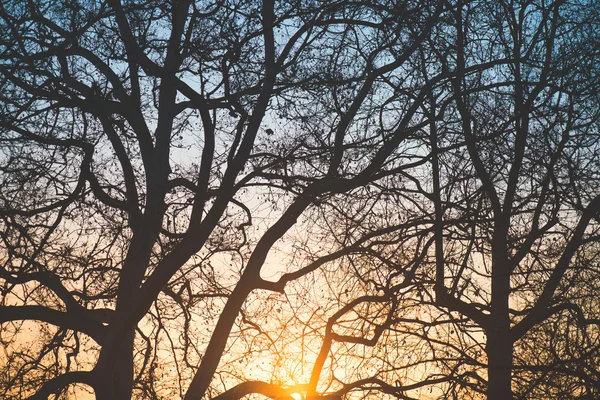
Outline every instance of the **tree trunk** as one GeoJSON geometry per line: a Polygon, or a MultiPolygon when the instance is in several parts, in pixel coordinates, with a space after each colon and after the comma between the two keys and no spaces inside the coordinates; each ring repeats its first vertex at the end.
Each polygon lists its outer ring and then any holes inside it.
{"type": "Polygon", "coordinates": [[[120,346],[115,352],[113,367],[103,370],[102,376],[97,378],[96,384],[94,386],[96,400],[130,400],[132,396],[133,378],[133,352],[134,330],[124,336],[120,341],[120,346]]]}
{"type": "Polygon", "coordinates": [[[513,400],[511,385],[512,359],[513,345],[510,333],[509,299],[510,289],[510,274],[505,262],[497,262],[493,264],[492,277],[491,322],[486,332],[487,336],[486,351],[488,359],[488,381],[487,400],[513,400]]]}
{"type": "Polygon", "coordinates": [[[513,348],[508,331],[503,329],[488,333],[488,338],[486,350],[488,359],[488,379],[487,400],[513,400],[511,385],[512,354],[513,348]]]}
{"type": "Polygon", "coordinates": [[[113,374],[114,395],[112,399],[119,400],[130,400],[132,395],[133,379],[133,344],[135,335],[135,331],[133,330],[126,334],[119,349],[113,374]]]}
{"type": "MultiPolygon", "coordinates": [[[[133,378],[134,378],[133,353],[135,334],[135,327],[118,339],[116,343],[107,346],[103,346],[99,362],[102,366],[102,372],[96,385],[95,390],[97,400],[130,400],[132,396],[133,378]]],[[[136,299],[150,257],[151,249],[157,235],[157,230],[152,230],[150,227],[140,235],[134,235],[133,239],[123,266],[118,288],[115,315],[111,324],[111,328],[118,330],[120,323],[126,322],[125,317],[131,305],[136,299]]]]}

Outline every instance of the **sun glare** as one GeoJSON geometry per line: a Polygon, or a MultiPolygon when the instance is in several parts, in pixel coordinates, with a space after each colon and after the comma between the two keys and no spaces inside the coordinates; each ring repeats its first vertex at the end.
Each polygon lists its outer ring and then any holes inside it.
{"type": "Polygon", "coordinates": [[[292,393],[291,396],[294,400],[302,400],[302,396],[300,394],[296,393],[292,393]]]}

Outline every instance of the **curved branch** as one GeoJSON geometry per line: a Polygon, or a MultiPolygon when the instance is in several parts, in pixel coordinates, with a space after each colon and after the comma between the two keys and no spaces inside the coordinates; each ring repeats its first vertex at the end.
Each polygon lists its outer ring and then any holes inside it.
{"type": "Polygon", "coordinates": [[[247,381],[239,384],[212,399],[213,400],[238,400],[250,394],[260,394],[269,398],[283,400],[292,399],[291,394],[306,391],[309,385],[302,384],[286,387],[260,381],[247,381]]]}
{"type": "Polygon", "coordinates": [[[84,333],[94,339],[97,343],[102,344],[105,327],[98,321],[91,319],[79,312],[64,312],[51,309],[46,307],[29,305],[30,306],[4,306],[0,307],[0,325],[6,322],[24,320],[35,320],[44,322],[64,328],[84,333]]]}
{"type": "Polygon", "coordinates": [[[47,400],[49,396],[56,393],[65,387],[74,383],[84,383],[91,386],[92,380],[92,376],[91,372],[81,371],[72,371],[58,376],[44,383],[44,385],[39,389],[37,393],[27,399],[28,400],[47,400]]]}

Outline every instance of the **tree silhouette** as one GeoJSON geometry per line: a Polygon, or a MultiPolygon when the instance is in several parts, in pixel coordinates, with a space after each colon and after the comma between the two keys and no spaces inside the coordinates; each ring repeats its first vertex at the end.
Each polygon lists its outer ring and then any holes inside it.
{"type": "MultiPolygon", "coordinates": [[[[588,47],[598,40],[591,17],[599,11],[583,3],[501,2],[467,2],[458,4],[448,29],[454,33],[447,53],[439,53],[440,68],[453,71],[447,91],[432,92],[431,113],[444,113],[440,123],[431,128],[432,147],[437,154],[432,165],[433,199],[436,210],[436,301],[445,309],[458,312],[477,325],[483,334],[487,359],[487,399],[512,399],[511,377],[518,378],[522,367],[542,361],[524,359],[520,353],[523,338],[536,326],[552,324],[567,311],[580,322],[573,328],[581,334],[598,321],[588,318],[596,313],[588,301],[581,301],[570,287],[581,283],[578,277],[592,271],[593,256],[585,257],[597,237],[600,200],[598,190],[598,97],[593,82],[597,82],[598,52],[588,47]]],[[[561,344],[551,344],[552,353],[572,340],[564,337],[561,344]]],[[[543,336],[552,343],[561,333],[548,333],[543,336]]],[[[541,381],[542,393],[552,393],[541,381]]]]}
{"type": "Polygon", "coordinates": [[[494,399],[597,396],[598,380],[597,252],[600,204],[598,5],[594,2],[500,1],[205,1],[5,1],[0,7],[0,263],[2,345],[0,391],[5,398],[79,398],[291,399],[416,398],[494,399]]]}
{"type": "MultiPolygon", "coordinates": [[[[408,3],[227,1],[109,2],[68,1],[5,2],[1,7],[2,163],[2,259],[3,305],[0,311],[4,344],[9,350],[2,393],[8,397],[67,395],[71,384],[85,384],[100,399],[161,396],[161,345],[170,341],[179,378],[179,394],[191,399],[216,395],[221,389],[211,386],[235,324],[250,296],[258,290],[284,291],[286,284],[314,270],[320,262],[285,275],[277,282],[263,278],[266,258],[274,246],[310,209],[329,199],[406,169],[403,145],[424,121],[418,112],[424,86],[410,62],[445,8],[436,2],[417,4],[408,3]],[[396,93],[390,82],[401,72],[404,92],[396,93]],[[198,324],[208,325],[208,343],[199,342],[198,324]],[[382,114],[386,104],[394,107],[382,114]]],[[[331,249],[330,261],[352,250],[331,249]]],[[[263,386],[250,384],[248,391],[263,392],[263,386]]]]}

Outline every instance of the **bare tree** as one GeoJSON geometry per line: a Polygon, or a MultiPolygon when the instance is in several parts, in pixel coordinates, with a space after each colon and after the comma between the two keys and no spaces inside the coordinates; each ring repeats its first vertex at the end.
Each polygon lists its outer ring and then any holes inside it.
{"type": "Polygon", "coordinates": [[[67,398],[87,392],[99,399],[160,398],[292,398],[295,393],[311,399],[398,398],[502,399],[597,395],[598,359],[597,270],[600,193],[598,6],[594,2],[488,1],[144,1],[5,1],[0,7],[0,255],[1,393],[5,398],[67,398]]]}
{"type": "MultiPolygon", "coordinates": [[[[438,305],[449,312],[458,312],[480,328],[479,340],[485,344],[486,369],[480,369],[481,380],[487,381],[487,399],[513,399],[512,384],[522,384],[521,375],[532,372],[531,363],[521,353],[521,346],[528,346],[526,336],[546,334],[533,342],[551,341],[543,347],[552,352],[569,345],[570,339],[557,332],[550,334],[556,320],[563,320],[558,326],[565,326],[564,313],[568,310],[578,316],[579,326],[570,328],[584,333],[594,321],[595,309],[569,291],[569,287],[582,284],[579,273],[597,277],[598,270],[581,261],[589,245],[597,240],[600,206],[598,158],[599,154],[598,53],[592,46],[597,42],[597,8],[585,2],[502,1],[492,2],[458,2],[445,36],[432,37],[431,46],[438,55],[439,67],[452,75],[448,86],[432,89],[429,113],[440,115],[430,129],[433,156],[430,198],[435,203],[436,269],[435,295],[438,305]]],[[[535,368],[553,368],[555,362],[548,358],[535,368]]],[[[542,377],[537,388],[543,392],[546,383],[542,377]]]]}
{"type": "MultiPolygon", "coordinates": [[[[430,84],[422,80],[414,59],[447,6],[437,2],[400,2],[146,1],[42,1],[5,1],[0,8],[0,77],[2,117],[0,123],[2,304],[0,311],[3,345],[7,350],[1,390],[5,398],[69,397],[76,390],[91,390],[98,399],[156,398],[177,395],[190,399],[227,395],[229,380],[217,372],[225,351],[234,339],[236,320],[246,329],[254,323],[244,315],[261,290],[283,293],[287,284],[301,278],[326,262],[351,253],[352,246],[331,248],[316,261],[282,275],[278,281],[268,280],[268,257],[294,225],[303,224],[303,215],[326,201],[407,169],[416,154],[407,142],[420,135],[428,117],[418,112],[430,84]]],[[[283,385],[248,381],[231,390],[277,397],[291,394],[283,385]]],[[[396,304],[389,293],[353,301],[357,305],[370,302],[396,304]]],[[[368,248],[369,232],[348,240],[368,248]]],[[[318,366],[309,393],[317,397],[318,366]]],[[[350,309],[345,305],[335,314],[339,317],[350,309]]]]}

